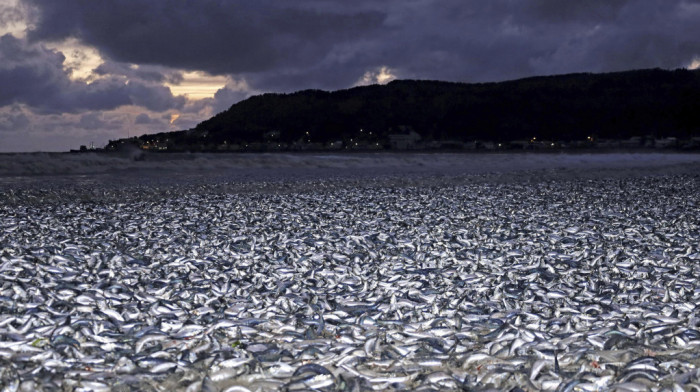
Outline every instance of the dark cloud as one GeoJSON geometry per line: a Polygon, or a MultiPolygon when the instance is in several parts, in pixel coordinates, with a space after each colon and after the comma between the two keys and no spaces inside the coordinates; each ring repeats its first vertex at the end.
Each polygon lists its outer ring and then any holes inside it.
{"type": "MultiPolygon", "coordinates": [[[[90,112],[80,115],[78,122],[73,126],[90,131],[96,131],[117,130],[123,128],[126,122],[125,119],[129,116],[122,115],[106,114],[102,112],[90,112]]],[[[72,126],[72,123],[68,122],[68,126],[72,126]]]]}
{"type": "Polygon", "coordinates": [[[78,127],[85,129],[100,129],[105,127],[106,125],[105,121],[102,120],[100,113],[94,112],[83,114],[78,122],[78,127]]]}
{"type": "Polygon", "coordinates": [[[593,72],[603,72],[655,67],[668,68],[676,68],[686,66],[700,53],[700,26],[697,22],[700,18],[700,3],[696,3],[695,10],[687,9],[689,2],[677,1],[662,2],[639,0],[641,1],[615,2],[614,11],[595,13],[604,15],[597,19],[591,17],[591,12],[587,13],[587,18],[581,18],[569,24],[577,29],[562,30],[557,26],[538,26],[545,36],[554,36],[557,31],[562,31],[561,39],[543,47],[540,56],[534,57],[530,61],[534,72],[541,74],[588,71],[593,72]]]}
{"type": "Polygon", "coordinates": [[[145,113],[141,113],[134,118],[134,123],[138,125],[163,125],[163,124],[160,120],[152,118],[147,114],[145,113]]]}
{"type": "Polygon", "coordinates": [[[161,65],[182,69],[207,71],[211,73],[244,75],[254,89],[268,91],[287,91],[306,88],[346,88],[356,82],[367,70],[382,66],[396,70],[400,77],[465,81],[500,80],[546,73],[599,72],[652,67],[675,68],[689,64],[700,52],[700,3],[696,0],[601,0],[579,1],[543,0],[522,1],[502,0],[402,0],[345,2],[328,0],[235,2],[211,0],[184,2],[138,0],[126,2],[65,0],[29,0],[36,10],[34,26],[28,36],[34,40],[77,37],[118,62],[161,65]]]}
{"type": "Polygon", "coordinates": [[[224,87],[216,92],[214,97],[211,101],[212,110],[212,114],[218,113],[228,109],[233,103],[238,102],[249,97],[250,96],[250,92],[239,90],[235,90],[228,87],[224,87]]]}
{"type": "Polygon", "coordinates": [[[103,76],[122,76],[130,80],[135,79],[149,82],[160,83],[173,80],[174,81],[182,79],[181,73],[170,70],[163,69],[163,67],[143,66],[134,67],[129,65],[108,60],[93,70],[95,74],[103,76]]]}
{"type": "Polygon", "coordinates": [[[70,83],[62,67],[65,57],[60,53],[48,50],[38,46],[26,46],[23,41],[8,34],[0,37],[0,87],[0,107],[16,102],[23,102],[32,105],[43,105],[46,98],[58,95],[60,91],[69,87],[70,83]]]}
{"type": "Polygon", "coordinates": [[[4,34],[0,40],[0,107],[16,103],[26,104],[38,112],[49,113],[73,113],[88,110],[107,110],[126,105],[138,105],[156,111],[162,111],[183,106],[186,100],[182,97],[174,97],[168,88],[156,83],[150,83],[139,80],[128,81],[113,77],[95,80],[91,83],[71,80],[63,67],[65,57],[60,53],[38,44],[29,45],[25,40],[4,34]]]}
{"type": "Polygon", "coordinates": [[[637,2],[628,0],[597,0],[575,1],[532,0],[528,8],[525,9],[524,17],[530,19],[544,23],[564,24],[573,23],[591,23],[610,22],[614,21],[618,18],[620,11],[630,3],[637,2]]]}
{"type": "Polygon", "coordinates": [[[140,82],[128,81],[127,88],[131,101],[134,105],[141,106],[153,111],[163,111],[171,109],[178,109],[183,107],[186,101],[185,97],[179,96],[173,96],[169,88],[161,85],[149,84],[145,84],[140,82]]]}
{"type": "Polygon", "coordinates": [[[11,107],[8,111],[4,112],[0,112],[0,131],[20,131],[27,127],[30,123],[29,117],[18,107],[11,107]]]}
{"type": "Polygon", "coordinates": [[[372,34],[382,23],[383,15],[378,12],[362,12],[342,13],[322,11],[308,7],[304,8],[270,0],[251,2],[236,2],[208,0],[185,2],[159,1],[141,1],[116,2],[109,0],[82,1],[78,0],[55,1],[47,0],[31,0],[37,11],[38,22],[28,35],[33,40],[55,40],[73,36],[99,48],[107,56],[117,61],[142,64],[164,64],[177,68],[206,71],[215,74],[221,74],[268,70],[281,66],[313,64],[321,59],[334,45],[372,34]]]}
{"type": "Polygon", "coordinates": [[[69,82],[66,88],[61,90],[54,96],[45,98],[43,104],[33,104],[33,107],[48,112],[74,113],[89,110],[107,110],[116,108],[122,106],[132,104],[128,88],[121,80],[108,79],[106,80],[98,80],[89,84],[81,82],[69,82]]]}

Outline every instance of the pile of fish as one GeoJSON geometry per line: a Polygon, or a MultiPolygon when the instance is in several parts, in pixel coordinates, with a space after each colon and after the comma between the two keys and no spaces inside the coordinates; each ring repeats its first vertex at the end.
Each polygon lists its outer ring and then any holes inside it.
{"type": "Polygon", "coordinates": [[[415,390],[700,391],[700,178],[687,175],[638,178],[384,186],[331,186],[328,181],[311,182],[302,189],[274,192],[235,192],[235,184],[227,187],[201,185],[161,189],[132,186],[104,198],[76,197],[85,190],[65,186],[21,193],[3,188],[0,203],[0,387],[7,391],[64,390],[87,391],[220,391],[321,390],[328,391],[415,390]]]}

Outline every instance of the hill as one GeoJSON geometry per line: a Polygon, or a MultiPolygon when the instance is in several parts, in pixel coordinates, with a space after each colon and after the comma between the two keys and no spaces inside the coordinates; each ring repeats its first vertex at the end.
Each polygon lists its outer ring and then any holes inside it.
{"type": "Polygon", "coordinates": [[[584,141],[589,138],[622,140],[632,137],[691,139],[700,135],[700,71],[651,69],[601,74],[586,73],[528,78],[504,82],[472,84],[434,81],[398,80],[385,85],[374,85],[330,92],[315,90],[308,90],[287,94],[267,94],[255,96],[235,104],[225,111],[199,124],[192,130],[142,136],[138,142],[160,145],[171,150],[210,150],[248,147],[258,149],[301,149],[305,146],[328,147],[341,140],[343,146],[386,147],[400,139],[399,134],[405,134],[404,140],[410,146],[420,138],[421,146],[447,141],[460,143],[477,141],[504,143],[519,140],[548,140],[561,142],[584,141]]]}

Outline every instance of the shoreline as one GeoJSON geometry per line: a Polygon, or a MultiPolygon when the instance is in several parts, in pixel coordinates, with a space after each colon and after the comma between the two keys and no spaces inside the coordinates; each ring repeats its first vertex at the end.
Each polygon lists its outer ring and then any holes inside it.
{"type": "Polygon", "coordinates": [[[422,152],[333,154],[325,153],[176,153],[139,155],[88,153],[81,154],[59,153],[27,153],[7,155],[0,155],[0,178],[24,177],[29,178],[64,178],[68,176],[88,176],[161,178],[184,175],[235,179],[260,176],[264,179],[271,177],[351,177],[371,175],[399,175],[450,176],[515,173],[529,171],[567,170],[571,171],[600,170],[628,170],[633,168],[643,171],[657,170],[678,165],[700,166],[700,153],[660,152],[558,153],[507,152],[503,153],[426,153],[422,152]]]}

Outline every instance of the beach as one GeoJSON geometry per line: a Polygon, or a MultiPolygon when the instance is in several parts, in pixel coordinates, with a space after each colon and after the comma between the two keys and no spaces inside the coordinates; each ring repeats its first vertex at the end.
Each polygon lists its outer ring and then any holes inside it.
{"type": "Polygon", "coordinates": [[[700,258],[700,155],[648,153],[572,154],[206,154],[115,156],[88,154],[0,154],[0,385],[21,390],[265,391],[270,390],[660,390],[664,388],[697,388],[700,336],[698,266],[700,258]]]}

